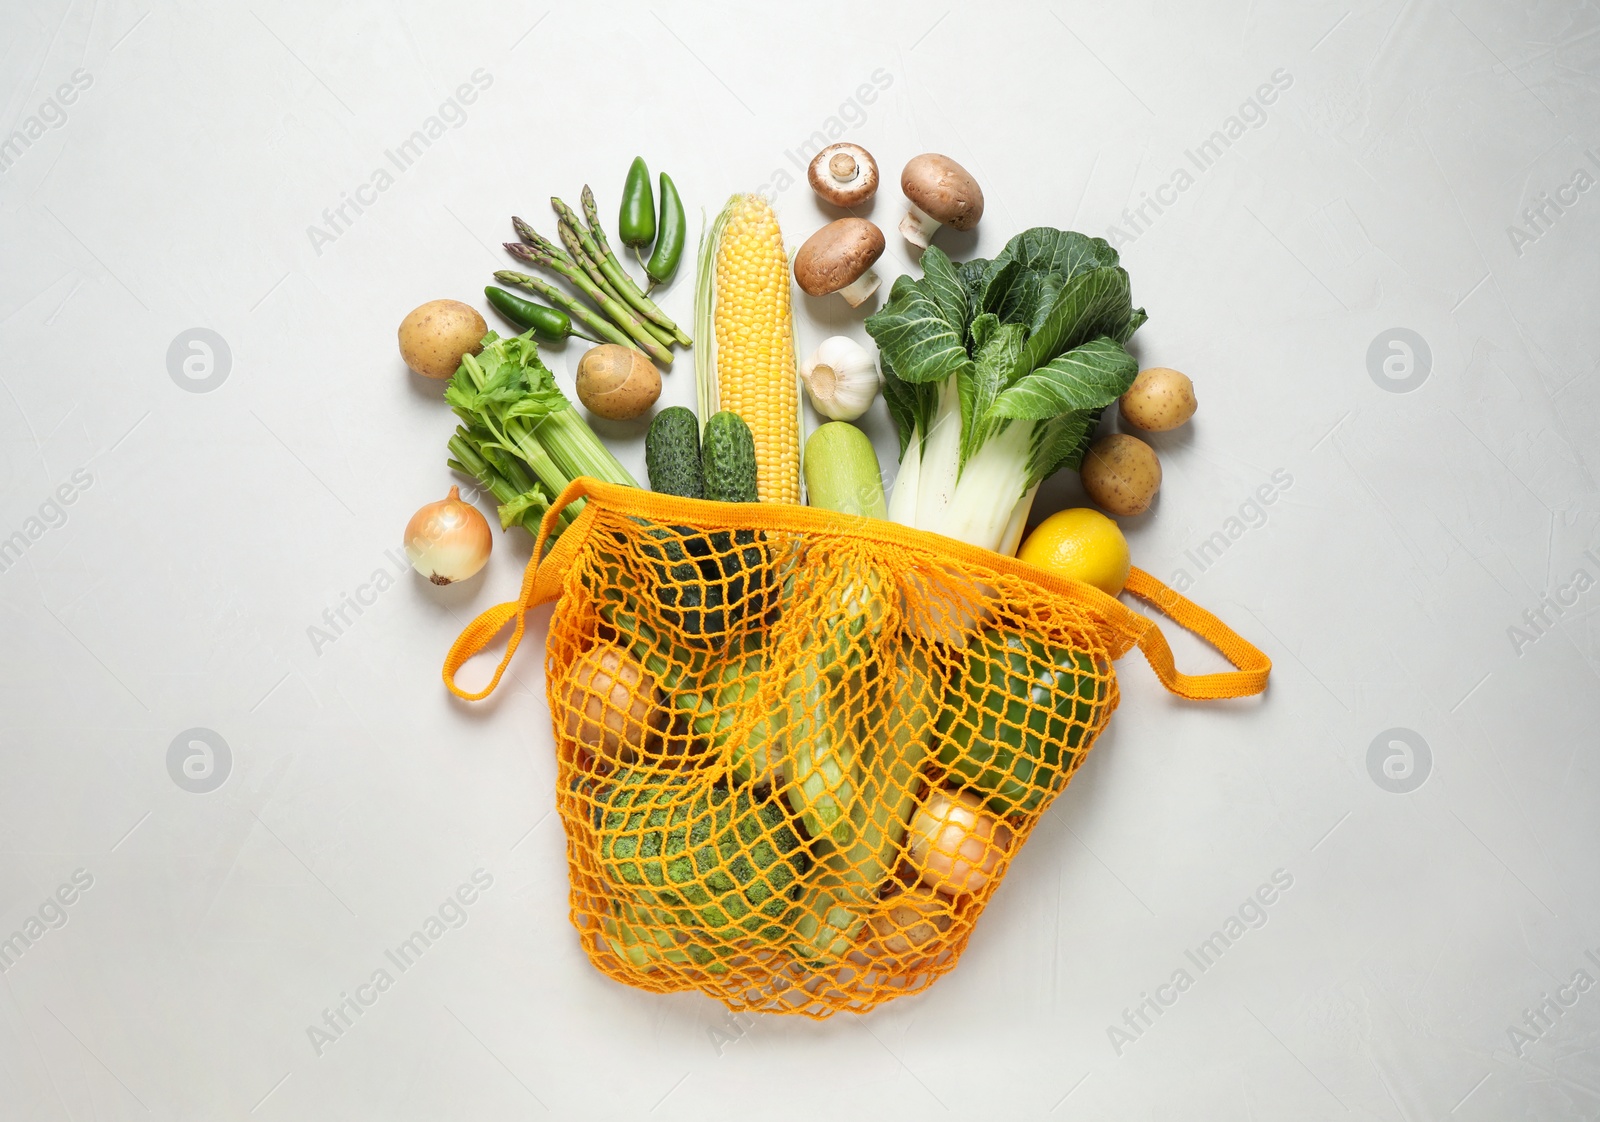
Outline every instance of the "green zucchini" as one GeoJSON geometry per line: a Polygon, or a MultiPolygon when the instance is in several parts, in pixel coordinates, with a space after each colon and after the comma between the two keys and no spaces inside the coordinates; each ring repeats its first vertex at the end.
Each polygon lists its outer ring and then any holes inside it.
{"type": "Polygon", "coordinates": [[[836,882],[835,878],[823,878],[800,901],[799,913],[793,924],[793,933],[788,946],[789,952],[815,970],[825,970],[843,960],[852,948],[865,922],[865,915],[858,911],[859,902],[851,898],[836,882]]]}
{"type": "Polygon", "coordinates": [[[804,660],[788,681],[787,755],[784,767],[785,795],[792,810],[798,815],[808,835],[840,850],[847,849],[856,842],[858,823],[851,817],[858,793],[856,754],[858,748],[849,707],[837,696],[839,677],[831,676],[813,656],[804,660]]]}
{"type": "Polygon", "coordinates": [[[846,422],[835,421],[821,425],[806,441],[803,458],[808,505],[845,514],[882,519],[886,517],[886,506],[880,469],[871,441],[862,430],[846,422]]]}
{"type": "MultiPolygon", "coordinates": [[[[887,675],[887,682],[872,691],[871,707],[862,723],[861,742],[869,750],[856,752],[855,780],[861,795],[852,808],[857,836],[854,845],[828,855],[827,864],[838,877],[840,899],[874,900],[884,880],[893,871],[913,809],[935,716],[939,708],[939,697],[927,655],[913,648],[896,657],[894,671],[887,675]]],[[[885,678],[874,666],[866,676],[869,680],[885,678]]]]}

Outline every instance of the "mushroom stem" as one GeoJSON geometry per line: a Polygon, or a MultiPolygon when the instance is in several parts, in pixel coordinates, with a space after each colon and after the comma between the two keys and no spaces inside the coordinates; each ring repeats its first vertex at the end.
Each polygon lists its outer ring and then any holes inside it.
{"type": "Polygon", "coordinates": [[[838,290],[840,295],[844,297],[851,307],[857,307],[872,295],[879,287],[880,281],[877,274],[870,269],[855,280],[838,290]]]}
{"type": "Polygon", "coordinates": [[[927,248],[934,233],[941,224],[915,204],[908,202],[908,212],[899,224],[899,231],[907,241],[921,249],[927,248]]]}
{"type": "Polygon", "coordinates": [[[811,187],[822,200],[845,209],[851,209],[864,203],[873,196],[878,186],[879,174],[876,162],[867,150],[855,144],[841,142],[826,146],[814,156],[807,168],[807,179],[811,187]]]}

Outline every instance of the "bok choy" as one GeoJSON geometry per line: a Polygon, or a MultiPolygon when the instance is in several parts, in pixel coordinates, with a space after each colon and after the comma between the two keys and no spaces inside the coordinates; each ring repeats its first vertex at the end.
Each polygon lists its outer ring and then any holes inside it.
{"type": "Polygon", "coordinates": [[[1078,468],[1102,410],[1126,391],[1137,374],[1137,364],[1123,347],[1147,316],[1132,304],[1128,277],[1107,241],[1041,226],[1014,237],[996,258],[955,264],[936,246],[923,252],[923,278],[898,277],[886,305],[865,322],[878,347],[886,382],[884,394],[899,432],[901,463],[888,508],[892,520],[1007,554],[1015,552],[1039,483],[1063,467],[1078,468]]]}

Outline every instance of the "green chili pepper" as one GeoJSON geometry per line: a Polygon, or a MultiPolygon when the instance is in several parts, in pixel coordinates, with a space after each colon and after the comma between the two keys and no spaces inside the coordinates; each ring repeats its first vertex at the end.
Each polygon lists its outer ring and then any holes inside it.
{"type": "Polygon", "coordinates": [[[654,240],[656,232],[655,206],[648,169],[642,157],[636,157],[630,167],[624,187],[618,222],[618,232],[622,243],[641,252],[654,240]]]}
{"type": "Polygon", "coordinates": [[[489,304],[502,314],[522,331],[532,328],[538,337],[549,342],[559,342],[571,335],[597,342],[590,336],[574,328],[570,316],[559,310],[527,300],[500,288],[488,286],[484,291],[489,304]]]}
{"type": "Polygon", "coordinates": [[[686,223],[683,205],[673,181],[664,172],[660,176],[660,218],[654,252],[644,269],[652,282],[652,287],[669,283],[677,270],[686,243],[686,223]]]}
{"type": "Polygon", "coordinates": [[[935,729],[939,763],[951,771],[954,782],[985,797],[990,810],[1001,816],[1033,810],[1063,786],[1088,732],[1099,723],[1106,699],[1105,678],[1095,673],[1094,658],[1086,652],[1053,647],[1035,638],[986,628],[967,649],[964,671],[951,684],[935,729]]]}

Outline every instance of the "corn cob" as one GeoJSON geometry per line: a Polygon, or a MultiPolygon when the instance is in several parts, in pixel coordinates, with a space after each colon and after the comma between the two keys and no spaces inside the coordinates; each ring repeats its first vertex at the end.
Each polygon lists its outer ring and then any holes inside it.
{"type": "MultiPolygon", "coordinates": [[[[732,196],[702,250],[701,270],[714,266],[715,389],[702,379],[702,419],[718,409],[736,412],[750,428],[755,441],[758,495],[762,502],[800,502],[800,447],[801,425],[791,312],[788,262],[776,216],[764,198],[754,194],[732,196]],[[715,392],[715,409],[704,398],[715,392]]],[[[702,276],[700,287],[703,293],[709,278],[702,276]]]]}

